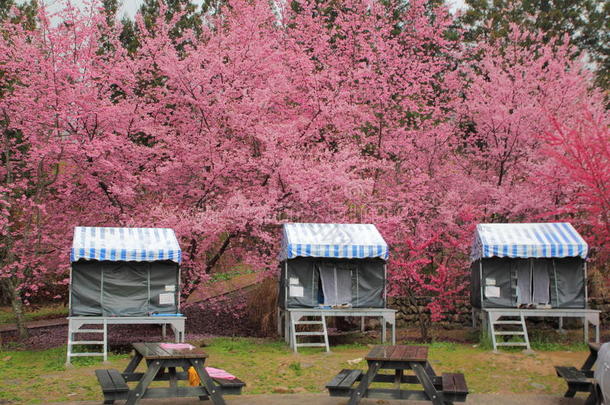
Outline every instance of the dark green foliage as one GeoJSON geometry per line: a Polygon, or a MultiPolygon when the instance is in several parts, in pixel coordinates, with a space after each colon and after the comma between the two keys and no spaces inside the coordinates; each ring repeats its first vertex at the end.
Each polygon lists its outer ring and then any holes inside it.
{"type": "Polygon", "coordinates": [[[10,17],[15,22],[21,22],[26,29],[33,30],[36,26],[36,17],[38,9],[37,2],[36,0],[31,0],[22,2],[13,0],[0,0],[0,22],[10,17]],[[11,17],[10,12],[14,6],[19,12],[17,17],[11,17]]]}
{"type": "Polygon", "coordinates": [[[523,28],[534,30],[540,29],[545,32],[545,39],[557,38],[561,41],[568,34],[571,42],[577,47],[578,51],[575,58],[584,52],[591,62],[595,63],[598,85],[606,89],[610,88],[610,1],[606,0],[465,0],[468,7],[460,22],[466,30],[465,35],[466,40],[474,42],[484,39],[492,40],[507,34],[510,23],[514,23],[523,28]],[[487,22],[492,22],[488,27],[487,22]]]}
{"type": "Polygon", "coordinates": [[[109,26],[113,26],[114,24],[114,19],[117,13],[119,4],[118,0],[102,0],[102,4],[104,12],[106,15],[106,19],[109,26]]]}
{"type": "MultiPolygon", "coordinates": [[[[131,19],[127,17],[123,17],[121,21],[122,29],[119,37],[123,47],[133,54],[139,47],[138,32],[135,22],[131,19]]],[[[117,16],[117,13],[119,9],[119,0],[102,0],[103,13],[106,14],[106,20],[109,27],[114,27],[117,16]]]]}
{"type": "MultiPolygon", "coordinates": [[[[193,31],[196,36],[201,36],[204,21],[206,16],[219,14],[225,4],[225,0],[206,0],[199,6],[191,0],[145,0],[138,11],[142,16],[145,28],[149,33],[154,34],[162,5],[166,8],[164,15],[165,21],[170,22],[176,14],[182,14],[171,30],[170,35],[177,49],[182,51],[188,42],[182,38],[187,31],[193,31]]],[[[124,17],[121,22],[122,28],[120,39],[124,47],[131,53],[135,52],[140,46],[140,29],[133,19],[124,17]]],[[[113,26],[118,8],[118,0],[103,0],[102,4],[107,16],[109,24],[113,26]]]]}
{"type": "Polygon", "coordinates": [[[137,50],[140,45],[138,38],[138,33],[136,25],[133,20],[126,17],[125,16],[121,22],[123,27],[120,36],[120,40],[124,48],[128,50],[129,53],[133,53],[137,50]]]}
{"type": "MultiPolygon", "coordinates": [[[[186,30],[193,30],[196,34],[201,34],[202,17],[201,11],[198,11],[197,6],[189,0],[163,0],[163,4],[167,7],[165,14],[165,20],[169,21],[178,13],[184,13],[174,26],[171,32],[172,39],[180,38],[186,30]]],[[[160,12],[160,2],[157,0],[144,0],[140,10],[146,27],[151,33],[155,31],[155,25],[160,12]]]]}
{"type": "Polygon", "coordinates": [[[0,0],[0,20],[2,20],[6,19],[10,10],[14,5],[14,0],[0,0]]]}

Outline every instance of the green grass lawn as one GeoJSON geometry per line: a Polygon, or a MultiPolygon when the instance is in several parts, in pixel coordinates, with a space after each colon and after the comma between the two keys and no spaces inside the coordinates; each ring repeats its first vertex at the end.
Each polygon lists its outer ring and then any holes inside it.
{"type": "MultiPolygon", "coordinates": [[[[291,391],[298,392],[325,392],[324,386],[342,368],[367,368],[363,361],[353,366],[346,361],[364,357],[371,348],[365,344],[356,344],[332,347],[332,353],[327,354],[320,350],[311,348],[294,355],[283,342],[245,338],[216,338],[208,341],[205,349],[210,356],[206,365],[225,369],[246,382],[244,393],[257,394],[291,391]]],[[[589,353],[584,345],[557,347],[539,347],[534,355],[526,355],[518,351],[505,351],[496,355],[480,345],[444,343],[432,343],[430,347],[429,358],[436,372],[460,372],[465,374],[471,393],[522,393],[563,395],[566,386],[554,373],[553,365],[581,365],[589,353]]],[[[98,358],[76,358],[73,367],[65,368],[65,347],[41,351],[0,351],[0,404],[3,400],[18,403],[43,403],[55,401],[101,400],[102,396],[93,371],[99,368],[115,368],[122,370],[127,364],[130,355],[110,355],[109,365],[103,365],[98,358]]]]}

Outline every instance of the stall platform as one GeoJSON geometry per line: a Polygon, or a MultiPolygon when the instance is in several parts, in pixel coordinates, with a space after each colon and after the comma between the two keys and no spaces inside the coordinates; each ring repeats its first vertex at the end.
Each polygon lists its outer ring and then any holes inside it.
{"type": "Polygon", "coordinates": [[[583,322],[584,334],[584,342],[589,344],[589,324],[595,327],[595,342],[600,343],[600,310],[586,309],[564,309],[560,308],[538,309],[504,308],[485,308],[481,310],[477,309],[473,309],[473,323],[475,323],[477,318],[481,320],[483,324],[483,330],[487,330],[492,340],[494,351],[496,351],[498,346],[525,346],[527,350],[531,350],[525,319],[529,317],[542,317],[547,318],[552,317],[560,319],[560,329],[562,326],[563,318],[581,318],[583,322]],[[497,342],[498,336],[511,336],[523,336],[524,342],[497,342]],[[507,325],[514,326],[513,330],[509,331],[496,329],[501,325],[507,325]]]}
{"type": "Polygon", "coordinates": [[[391,328],[391,343],[395,344],[396,315],[396,310],[384,308],[334,308],[330,309],[314,308],[292,308],[286,309],[278,308],[278,334],[283,337],[293,350],[297,352],[299,347],[325,347],[326,351],[330,351],[328,341],[328,335],[326,325],[326,317],[358,317],[362,318],[369,317],[379,318],[382,327],[381,342],[386,343],[387,327],[388,323],[391,328]],[[301,343],[297,342],[297,336],[319,336],[324,339],[324,343],[301,343]],[[297,330],[298,325],[320,325],[322,330],[313,332],[309,331],[302,332],[297,330]],[[303,318],[309,318],[309,320],[302,321],[303,318]],[[317,320],[311,320],[313,318],[317,320]]]}
{"type": "Polygon", "coordinates": [[[130,317],[78,316],[80,317],[68,317],[68,334],[67,357],[66,365],[71,365],[71,357],[100,356],[107,362],[108,345],[107,332],[107,325],[114,324],[132,325],[141,324],[156,324],[162,326],[162,335],[165,340],[166,334],[166,328],[168,324],[174,333],[175,343],[184,342],[185,324],[186,317],[182,316],[152,316],[130,317]],[[73,346],[77,345],[102,347],[102,352],[73,352],[73,346]],[[77,339],[77,334],[94,334],[101,335],[102,340],[81,340],[77,339]],[[101,326],[101,328],[90,328],[93,326],[101,326]]]}

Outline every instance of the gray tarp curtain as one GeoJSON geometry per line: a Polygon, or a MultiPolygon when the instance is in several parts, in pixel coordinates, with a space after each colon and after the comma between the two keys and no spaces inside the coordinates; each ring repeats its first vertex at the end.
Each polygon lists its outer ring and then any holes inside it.
{"type": "Polygon", "coordinates": [[[533,285],[531,288],[532,299],[532,303],[537,304],[550,304],[550,279],[547,267],[537,266],[532,266],[532,281],[533,285]]]}
{"type": "Polygon", "coordinates": [[[517,297],[517,305],[526,304],[532,304],[532,296],[531,291],[532,285],[531,266],[530,261],[526,259],[522,260],[517,259],[513,262],[516,268],[517,284],[517,289],[516,293],[517,297]]]}
{"type": "Polygon", "coordinates": [[[161,313],[176,313],[178,309],[178,264],[169,261],[157,262],[120,262],[98,261],[79,261],[72,264],[71,297],[70,315],[75,316],[147,316],[154,312],[161,313]]]}
{"type": "Polygon", "coordinates": [[[517,305],[526,304],[550,304],[550,280],[548,264],[549,259],[540,259],[536,260],[530,259],[514,259],[513,263],[516,268],[517,280],[517,305]]]}
{"type": "Polygon", "coordinates": [[[328,305],[350,304],[356,308],[383,308],[385,303],[383,293],[385,284],[384,277],[384,261],[375,259],[339,259],[335,260],[311,258],[296,258],[280,263],[280,305],[290,308],[310,308],[317,307],[321,304],[328,305]],[[286,275],[286,264],[289,273],[286,275]]]}
{"type": "Polygon", "coordinates": [[[73,316],[99,316],[102,314],[101,307],[101,265],[97,262],[79,262],[73,264],[70,289],[71,289],[71,303],[70,314],[73,316]]]}
{"type": "Polygon", "coordinates": [[[149,299],[148,288],[148,263],[135,263],[133,264],[117,262],[102,266],[103,277],[101,281],[102,294],[101,305],[102,313],[106,315],[127,316],[140,316],[148,313],[148,303],[149,299]]]}
{"type": "Polygon", "coordinates": [[[584,261],[579,258],[568,258],[554,261],[554,272],[556,275],[556,289],[551,288],[551,293],[556,295],[557,306],[567,308],[585,308],[585,294],[584,261]]]}
{"type": "Polygon", "coordinates": [[[567,258],[518,259],[510,258],[490,258],[474,261],[471,266],[471,301],[474,307],[481,307],[481,293],[483,296],[483,307],[515,307],[521,304],[549,304],[553,307],[562,308],[585,308],[584,259],[571,257],[567,258]],[[482,279],[480,275],[482,263],[482,279]]]}
{"type": "Polygon", "coordinates": [[[472,287],[477,289],[472,292],[471,297],[477,300],[472,304],[476,307],[480,307],[481,288],[483,293],[484,307],[514,307],[515,303],[513,297],[511,282],[511,263],[510,259],[492,258],[490,259],[484,259],[482,265],[483,273],[482,278],[479,277],[480,269],[480,261],[478,260],[472,264],[472,274],[473,280],[472,287]],[[490,287],[496,287],[493,289],[499,293],[494,296],[490,293],[490,287]]]}
{"type": "Polygon", "coordinates": [[[350,303],[352,302],[352,272],[357,270],[357,265],[350,268],[341,267],[333,264],[323,263],[318,266],[318,269],[320,275],[324,299],[323,305],[332,306],[350,303]]]}

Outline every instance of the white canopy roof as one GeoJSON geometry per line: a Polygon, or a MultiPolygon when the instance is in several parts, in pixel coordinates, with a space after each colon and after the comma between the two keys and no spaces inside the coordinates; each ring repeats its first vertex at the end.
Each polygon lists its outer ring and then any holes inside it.
{"type": "Polygon", "coordinates": [[[91,260],[130,261],[140,261],[147,262],[167,260],[181,263],[181,250],[173,230],[166,228],[126,228],[104,227],[75,227],[74,237],[71,252],[71,261],[74,262],[80,259],[91,260]]]}
{"type": "Polygon", "coordinates": [[[581,256],[584,260],[587,256],[588,248],[587,244],[570,223],[505,223],[483,224],[477,225],[471,258],[473,261],[482,258],[499,257],[522,258],[556,258],[581,256]]]}
{"type": "Polygon", "coordinates": [[[289,223],[283,225],[283,233],[282,250],[280,254],[280,260],[290,259],[298,257],[345,258],[380,258],[387,261],[389,254],[387,244],[375,226],[371,224],[329,224],[307,223],[289,223]]]}

